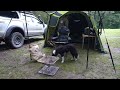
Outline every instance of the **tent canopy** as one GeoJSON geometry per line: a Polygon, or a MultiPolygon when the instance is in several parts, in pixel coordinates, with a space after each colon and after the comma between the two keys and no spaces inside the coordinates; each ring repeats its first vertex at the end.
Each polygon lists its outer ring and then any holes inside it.
{"type": "Polygon", "coordinates": [[[52,12],[48,12],[48,13],[51,17],[49,24],[50,26],[54,27],[58,24],[58,20],[63,16],[68,14],[75,13],[88,14],[86,11],[81,12],[75,11],[50,11],[52,12]]]}
{"type": "MultiPolygon", "coordinates": [[[[75,41],[74,37],[75,38],[79,38],[82,34],[82,30],[86,27],[88,26],[94,29],[95,30],[98,43],[98,47],[100,51],[104,51],[101,41],[101,40],[98,34],[98,30],[96,26],[96,24],[93,17],[88,13],[90,12],[84,11],[52,11],[50,12],[46,12],[49,14],[49,18],[48,27],[45,37],[45,45],[46,47],[49,43],[48,42],[52,39],[50,39],[53,35],[58,29],[59,28],[61,19],[65,18],[63,19],[66,19],[67,17],[68,23],[65,25],[68,25],[69,30],[70,28],[71,33],[71,37],[73,37],[73,41],[75,41]]],[[[80,38],[79,41],[81,41],[80,38]]]]}

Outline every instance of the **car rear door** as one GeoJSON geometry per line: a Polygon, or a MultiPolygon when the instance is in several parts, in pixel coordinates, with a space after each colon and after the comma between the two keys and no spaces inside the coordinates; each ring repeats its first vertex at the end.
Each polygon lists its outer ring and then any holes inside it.
{"type": "Polygon", "coordinates": [[[33,17],[32,18],[32,19],[34,27],[34,34],[38,36],[41,35],[43,35],[44,31],[43,22],[38,20],[37,18],[33,17]]]}
{"type": "Polygon", "coordinates": [[[27,24],[28,32],[28,36],[36,36],[35,30],[36,28],[34,24],[33,25],[33,21],[31,17],[29,16],[27,16],[26,21],[27,19],[27,24]]]}

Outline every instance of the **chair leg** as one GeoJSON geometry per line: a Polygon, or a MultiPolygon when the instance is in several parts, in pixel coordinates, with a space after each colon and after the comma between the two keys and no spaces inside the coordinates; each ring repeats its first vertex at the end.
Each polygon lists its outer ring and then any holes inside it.
{"type": "Polygon", "coordinates": [[[82,48],[83,50],[84,42],[84,38],[83,36],[82,43],[82,48]]]}
{"type": "Polygon", "coordinates": [[[96,46],[95,48],[96,44],[96,38],[95,36],[94,48],[95,50],[96,46]]]}

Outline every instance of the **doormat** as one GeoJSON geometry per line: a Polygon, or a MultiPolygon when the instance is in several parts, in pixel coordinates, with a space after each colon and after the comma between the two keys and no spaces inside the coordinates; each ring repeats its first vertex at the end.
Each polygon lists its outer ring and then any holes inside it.
{"type": "Polygon", "coordinates": [[[59,57],[51,56],[47,56],[43,57],[41,59],[37,60],[38,62],[51,65],[54,64],[55,64],[56,61],[59,60],[59,57]]]}
{"type": "Polygon", "coordinates": [[[39,74],[43,74],[52,76],[55,75],[59,68],[60,67],[53,66],[49,66],[45,65],[40,71],[38,71],[39,74]]]}

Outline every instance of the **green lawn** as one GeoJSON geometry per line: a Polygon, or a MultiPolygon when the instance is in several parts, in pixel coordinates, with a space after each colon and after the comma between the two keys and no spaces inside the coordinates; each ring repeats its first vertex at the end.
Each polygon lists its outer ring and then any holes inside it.
{"type": "MultiPolygon", "coordinates": [[[[105,29],[106,36],[111,36],[116,37],[120,37],[120,29],[105,29]]],[[[102,35],[103,35],[103,34],[102,33],[102,35]]]]}
{"type": "MultiPolygon", "coordinates": [[[[117,71],[118,75],[117,73],[118,79],[120,77],[119,73],[120,75],[120,60],[119,62],[120,58],[119,55],[120,57],[120,29],[105,29],[106,37],[107,35],[108,42],[110,46],[110,47],[113,57],[117,71]]],[[[108,51],[107,46],[106,48],[106,43],[104,34],[102,34],[101,37],[103,44],[104,46],[105,44],[105,50],[108,51]]]]}
{"type": "MultiPolygon", "coordinates": [[[[65,63],[63,64],[60,63],[60,60],[57,64],[61,69],[67,73],[72,73],[76,75],[83,74],[85,74],[82,76],[86,76],[83,78],[115,78],[113,69],[111,61],[109,55],[109,53],[105,54],[102,54],[96,51],[92,50],[90,50],[89,57],[89,65],[88,72],[85,68],[86,64],[86,60],[87,50],[85,49],[81,49],[81,45],[77,44],[76,46],[78,49],[79,54],[81,59],[76,62],[70,61],[70,54],[68,55],[69,57],[67,57],[65,63]],[[101,76],[97,75],[100,74],[101,76]]],[[[120,34],[120,30],[118,29],[105,29],[105,32],[110,46],[111,50],[114,60],[116,67],[116,68],[119,72],[120,66],[119,60],[120,58],[119,56],[120,52],[116,49],[119,49],[120,47],[120,39],[119,41],[120,34]],[[118,51],[115,51],[116,50],[118,51]]],[[[102,42],[105,49],[105,51],[109,52],[108,51],[108,50],[105,39],[104,33],[100,36],[102,41],[102,42]]],[[[52,49],[46,48],[45,48],[45,51],[50,51],[49,53],[53,52],[50,50],[52,49]]]]}
{"type": "MultiPolygon", "coordinates": [[[[120,38],[120,30],[118,29],[108,29],[106,30],[105,30],[108,41],[110,45],[111,50],[114,60],[117,71],[117,75],[115,75],[110,58],[109,53],[105,54],[100,53],[97,51],[90,49],[89,56],[89,65],[87,70],[86,67],[86,62],[87,56],[86,58],[87,53],[87,49],[86,48],[82,49],[80,44],[76,44],[76,47],[79,53],[80,58],[79,59],[78,61],[71,61],[71,55],[68,53],[67,57],[65,57],[65,61],[62,65],[61,63],[61,60],[57,61],[55,65],[59,67],[59,69],[55,76],[48,76],[40,74],[38,74],[38,71],[45,65],[40,63],[31,61],[30,60],[28,49],[29,49],[28,44],[25,44],[22,48],[16,49],[6,49],[6,47],[2,46],[0,46],[0,56],[1,54],[0,61],[0,78],[19,79],[26,79],[30,78],[37,79],[90,79],[109,79],[120,78],[120,38]],[[2,48],[4,47],[4,49],[2,48]]],[[[42,48],[44,41],[45,40],[40,40],[38,41],[32,42],[30,43],[35,43],[39,45],[43,52],[48,55],[51,55],[53,48],[48,48],[50,47],[44,48],[42,48]]],[[[108,52],[108,51],[105,40],[104,34],[103,34],[100,36],[106,51],[108,52]]]]}
{"type": "Polygon", "coordinates": [[[120,29],[105,29],[105,33],[106,34],[104,35],[104,31],[101,36],[100,36],[104,45],[106,43],[105,38],[105,36],[106,35],[107,38],[110,45],[115,48],[120,48],[120,39],[119,41],[120,37],[120,29]]]}

